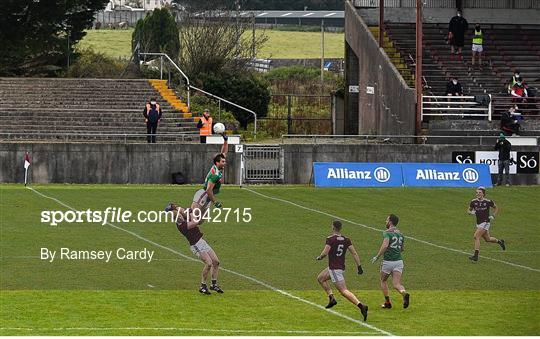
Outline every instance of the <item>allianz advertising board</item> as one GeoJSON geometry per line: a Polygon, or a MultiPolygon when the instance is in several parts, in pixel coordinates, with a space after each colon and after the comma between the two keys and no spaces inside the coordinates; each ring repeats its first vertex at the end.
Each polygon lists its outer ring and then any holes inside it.
{"type": "Polygon", "coordinates": [[[418,186],[429,187],[433,186],[452,187],[476,187],[481,186],[488,187],[492,187],[492,183],[488,164],[448,164],[426,163],[403,163],[402,167],[404,183],[405,186],[418,186]]]}
{"type": "Polygon", "coordinates": [[[402,186],[401,164],[391,163],[351,163],[346,162],[342,163],[313,163],[315,187],[391,187],[402,186]]]}
{"type": "Polygon", "coordinates": [[[406,186],[437,187],[475,187],[479,186],[492,187],[488,164],[445,164],[423,163],[313,163],[315,187],[393,187],[406,186]]]}

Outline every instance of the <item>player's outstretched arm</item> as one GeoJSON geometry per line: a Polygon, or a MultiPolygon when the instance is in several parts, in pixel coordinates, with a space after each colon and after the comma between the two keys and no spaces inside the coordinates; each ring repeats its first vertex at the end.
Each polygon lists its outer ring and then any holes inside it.
{"type": "Polygon", "coordinates": [[[328,255],[329,252],[331,248],[330,245],[325,245],[325,246],[322,251],[320,255],[317,258],[316,256],[316,260],[321,260],[328,255]]]}
{"type": "Polygon", "coordinates": [[[224,142],[221,149],[221,154],[223,154],[226,158],[228,151],[228,138],[225,134],[225,132],[221,134],[223,135],[224,142]]]}

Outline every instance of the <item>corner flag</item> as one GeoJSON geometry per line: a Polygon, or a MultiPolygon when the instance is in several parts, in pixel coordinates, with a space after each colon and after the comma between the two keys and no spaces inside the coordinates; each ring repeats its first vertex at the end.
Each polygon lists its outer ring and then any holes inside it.
{"type": "Polygon", "coordinates": [[[28,151],[27,153],[26,151],[24,159],[25,176],[25,180],[24,181],[26,187],[27,183],[27,179],[28,167],[29,169],[31,162],[30,164],[30,159],[28,151]]]}

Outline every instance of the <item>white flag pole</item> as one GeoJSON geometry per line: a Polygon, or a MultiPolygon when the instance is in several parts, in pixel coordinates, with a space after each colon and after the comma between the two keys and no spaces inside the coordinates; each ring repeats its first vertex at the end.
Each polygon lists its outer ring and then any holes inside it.
{"type": "Polygon", "coordinates": [[[28,167],[26,167],[25,170],[25,174],[24,185],[27,186],[27,181],[28,167]]]}

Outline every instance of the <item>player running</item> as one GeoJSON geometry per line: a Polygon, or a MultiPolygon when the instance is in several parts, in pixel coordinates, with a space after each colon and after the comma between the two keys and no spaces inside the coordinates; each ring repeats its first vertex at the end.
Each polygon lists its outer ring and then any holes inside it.
{"type": "Polygon", "coordinates": [[[222,206],[221,202],[217,201],[215,196],[219,193],[223,178],[223,170],[226,164],[226,158],[228,150],[228,137],[223,133],[224,142],[221,149],[221,153],[217,154],[213,159],[213,164],[214,164],[206,176],[203,189],[199,189],[194,195],[191,209],[199,209],[204,213],[212,202],[216,208],[221,208],[222,206]]]}
{"type": "Polygon", "coordinates": [[[486,242],[493,243],[498,243],[504,251],[506,248],[504,239],[499,240],[491,236],[489,230],[490,226],[490,222],[494,219],[498,212],[498,208],[493,200],[487,199],[485,197],[485,187],[478,187],[476,190],[476,198],[471,201],[469,205],[468,213],[476,216],[476,230],[474,234],[474,246],[475,250],[473,255],[468,258],[475,262],[479,259],[480,239],[483,238],[486,242]],[[490,215],[490,209],[493,208],[493,214],[490,215]]]}
{"type": "Polygon", "coordinates": [[[321,271],[317,278],[318,282],[326,292],[329,298],[329,302],[326,308],[331,308],[337,304],[331,288],[328,283],[330,278],[341,294],[360,309],[364,321],[367,321],[368,311],[368,306],[362,304],[352,292],[348,290],[345,283],[345,279],[343,274],[345,269],[345,254],[349,249],[358,267],[358,273],[360,276],[363,272],[358,254],[352,244],[350,239],[341,235],[342,224],[339,220],[335,220],[332,224],[333,234],[326,238],[326,244],[320,255],[315,260],[321,260],[328,255],[329,261],[329,266],[321,271]]]}
{"type": "Polygon", "coordinates": [[[188,211],[173,203],[170,203],[165,210],[173,212],[177,227],[181,234],[185,236],[189,243],[191,251],[205,264],[201,276],[201,284],[199,290],[200,293],[209,295],[211,293],[208,288],[206,282],[210,271],[211,273],[211,283],[210,290],[216,291],[218,293],[225,293],[219,286],[217,282],[220,262],[215,252],[203,238],[203,234],[198,227],[203,223],[204,218],[194,218],[193,214],[188,214],[188,211]]]}
{"type": "Polygon", "coordinates": [[[379,250],[376,256],[372,258],[371,263],[375,263],[380,256],[384,254],[384,256],[380,271],[380,286],[386,301],[380,307],[387,309],[393,308],[390,300],[387,280],[391,274],[394,288],[403,296],[403,308],[408,308],[410,299],[410,295],[406,291],[401,282],[402,275],[404,266],[401,254],[404,250],[404,237],[397,227],[399,219],[396,215],[390,214],[386,220],[386,226],[387,230],[383,232],[383,241],[379,250]]]}

